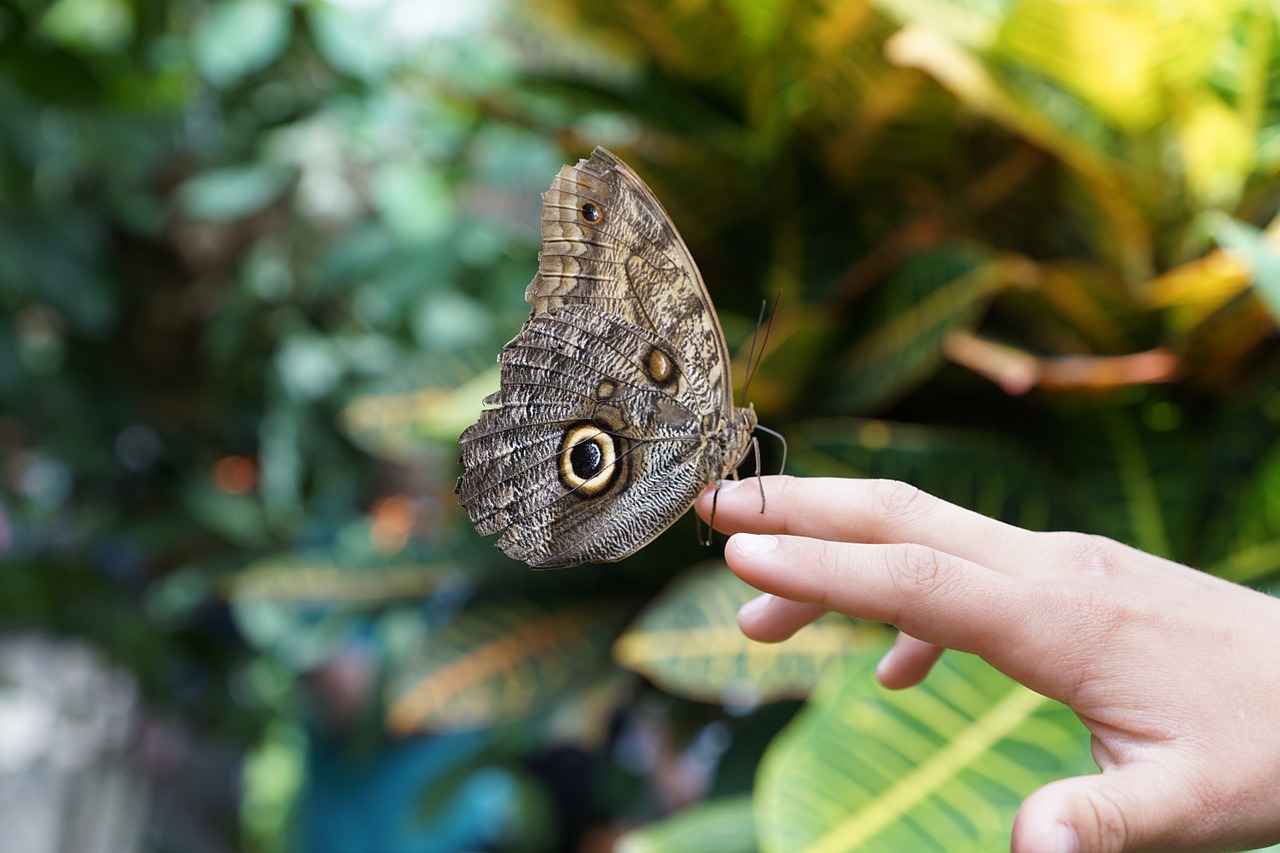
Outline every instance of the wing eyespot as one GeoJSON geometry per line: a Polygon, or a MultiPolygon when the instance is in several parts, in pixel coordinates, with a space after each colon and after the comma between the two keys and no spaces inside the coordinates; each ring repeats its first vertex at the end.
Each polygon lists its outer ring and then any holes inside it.
{"type": "Polygon", "coordinates": [[[613,436],[591,423],[581,423],[567,428],[560,445],[558,472],[563,485],[581,497],[594,497],[605,492],[618,478],[620,470],[617,440],[613,436]]]}
{"type": "Polygon", "coordinates": [[[644,361],[644,370],[649,379],[659,387],[668,387],[676,380],[678,372],[674,361],[668,354],[655,346],[650,348],[647,356],[644,361]]]}
{"type": "Polygon", "coordinates": [[[593,224],[599,222],[602,217],[602,213],[599,207],[595,204],[591,202],[585,202],[580,209],[580,213],[583,219],[588,222],[593,224]]]}

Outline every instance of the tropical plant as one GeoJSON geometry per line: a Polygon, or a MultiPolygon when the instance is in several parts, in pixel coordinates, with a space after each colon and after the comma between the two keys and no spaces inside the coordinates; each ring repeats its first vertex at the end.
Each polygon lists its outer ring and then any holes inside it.
{"type": "Polygon", "coordinates": [[[1280,32],[1273,6],[1253,0],[1109,3],[810,0],[517,4],[61,1],[3,12],[0,317],[5,504],[15,533],[0,580],[5,623],[86,634],[139,674],[152,702],[192,724],[251,747],[239,831],[254,848],[352,849],[351,826],[388,827],[378,850],[554,849],[623,823],[627,850],[991,850],[1003,847],[1019,801],[1045,781],[1091,770],[1087,734],[1065,708],[1018,687],[973,658],[949,654],[924,687],[896,695],[877,689],[870,670],[889,633],[830,616],[779,647],[752,645],[738,634],[733,614],[750,592],[696,544],[691,520],[618,565],[532,574],[479,541],[452,499],[457,437],[497,382],[492,357],[524,320],[523,288],[536,266],[538,197],[560,165],[605,144],[648,180],[692,247],[733,347],[746,351],[761,301],[782,294],[763,365],[747,391],[765,423],[788,436],[790,473],[898,478],[1020,526],[1092,530],[1254,586],[1280,580],[1280,401],[1275,321],[1280,305],[1280,32]]]}

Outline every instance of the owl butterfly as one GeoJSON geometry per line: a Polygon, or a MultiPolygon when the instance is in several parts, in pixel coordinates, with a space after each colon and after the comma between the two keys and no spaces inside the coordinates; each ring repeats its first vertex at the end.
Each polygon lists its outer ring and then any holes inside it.
{"type": "Polygon", "coordinates": [[[588,160],[562,168],[543,198],[540,267],[524,294],[533,311],[518,335],[501,350],[501,388],[484,401],[489,407],[460,437],[463,473],[455,490],[480,535],[503,531],[496,545],[509,556],[540,568],[620,560],[644,546],[685,513],[703,488],[733,472],[749,451],[757,420],[754,410],[733,405],[727,345],[702,278],[683,240],[655,195],[627,165],[601,147],[588,160]]]}

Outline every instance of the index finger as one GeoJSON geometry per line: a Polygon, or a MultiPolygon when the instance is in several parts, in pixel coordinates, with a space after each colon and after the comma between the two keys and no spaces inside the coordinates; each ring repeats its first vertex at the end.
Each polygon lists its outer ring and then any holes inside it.
{"type": "Polygon", "coordinates": [[[721,481],[717,497],[714,486],[703,490],[694,507],[703,520],[711,521],[713,500],[715,504],[714,527],[723,532],[779,533],[833,541],[879,544],[918,544],[1010,574],[1020,574],[1034,557],[1033,533],[947,502],[906,483],[884,479],[802,478],[787,476],[767,476],[736,481],[721,481]],[[762,511],[760,487],[766,494],[762,511]]]}

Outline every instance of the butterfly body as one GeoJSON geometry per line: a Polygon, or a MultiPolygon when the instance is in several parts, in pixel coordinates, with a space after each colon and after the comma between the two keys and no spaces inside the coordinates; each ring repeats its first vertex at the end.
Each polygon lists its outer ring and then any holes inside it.
{"type": "Polygon", "coordinates": [[[753,409],[733,406],[727,349],[704,284],[680,236],[652,192],[625,164],[601,148],[588,160],[562,170],[544,197],[539,271],[525,292],[533,314],[500,354],[501,384],[477,422],[460,437],[465,472],[457,484],[458,496],[481,535],[503,531],[496,545],[510,556],[543,568],[622,559],[650,541],[686,512],[703,487],[731,473],[747,454],[757,419],[753,409]]]}

